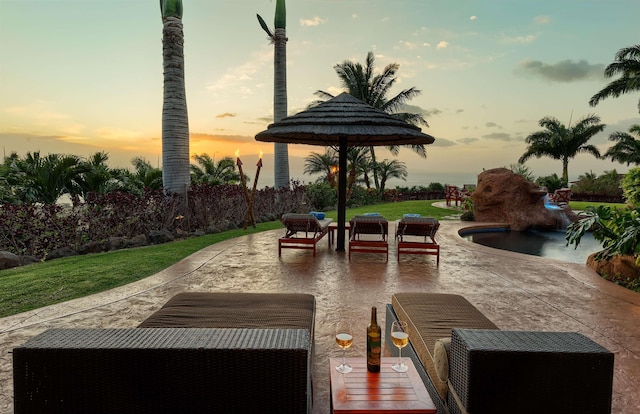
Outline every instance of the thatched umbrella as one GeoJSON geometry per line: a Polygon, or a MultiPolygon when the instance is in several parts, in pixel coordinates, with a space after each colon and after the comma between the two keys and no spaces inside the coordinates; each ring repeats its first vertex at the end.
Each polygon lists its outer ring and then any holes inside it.
{"type": "Polygon", "coordinates": [[[336,251],[345,251],[346,194],[347,180],[347,148],[355,146],[381,146],[430,144],[434,142],[433,136],[422,133],[421,129],[373,107],[346,93],[342,94],[307,110],[281,120],[268,126],[267,130],[258,133],[254,138],[259,141],[328,146],[338,146],[339,158],[338,230],[336,251]]]}

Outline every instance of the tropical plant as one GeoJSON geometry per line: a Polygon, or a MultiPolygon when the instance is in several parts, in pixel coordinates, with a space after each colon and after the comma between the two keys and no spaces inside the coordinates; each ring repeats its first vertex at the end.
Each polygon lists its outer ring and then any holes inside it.
{"type": "MultiPolygon", "coordinates": [[[[604,75],[607,79],[619,74],[622,77],[612,81],[590,99],[589,104],[594,107],[603,99],[610,97],[619,97],[620,95],[636,91],[640,91],[640,44],[621,49],[616,53],[614,62],[610,64],[605,68],[604,75]]],[[[638,108],[640,113],[640,101],[639,99],[638,108]]]]}
{"type": "Polygon", "coordinates": [[[539,158],[543,156],[547,156],[562,161],[562,182],[568,183],[568,166],[569,160],[573,158],[579,153],[589,153],[597,158],[601,157],[599,150],[594,145],[586,144],[592,137],[603,130],[606,125],[600,123],[600,118],[596,115],[588,115],[580,120],[572,127],[567,127],[554,117],[544,117],[539,121],[539,125],[546,129],[534,133],[528,136],[524,141],[529,145],[525,152],[520,158],[518,162],[523,163],[533,156],[539,158]]]}
{"type": "Polygon", "coordinates": [[[22,202],[31,203],[54,203],[64,194],[77,194],[79,190],[79,179],[83,168],[79,157],[72,155],[50,154],[42,158],[39,151],[27,153],[23,159],[16,156],[5,160],[5,178],[7,183],[13,187],[12,192],[15,199],[22,202]]]}
{"type": "Polygon", "coordinates": [[[603,249],[594,256],[597,261],[610,258],[615,255],[629,255],[636,256],[636,265],[640,266],[640,222],[640,207],[633,209],[618,209],[607,206],[588,206],[583,212],[580,219],[572,223],[567,229],[566,239],[567,245],[574,244],[578,247],[582,237],[587,231],[591,231],[593,238],[602,243],[603,249]]]}
{"type": "Polygon", "coordinates": [[[628,203],[629,203],[636,207],[640,207],[640,168],[634,168],[629,170],[622,180],[621,184],[624,195],[628,203]]]}
{"type": "Polygon", "coordinates": [[[216,163],[208,154],[203,154],[199,155],[195,154],[191,158],[196,161],[197,165],[191,164],[191,171],[192,183],[197,184],[207,184],[211,185],[230,184],[235,184],[241,181],[240,175],[236,170],[236,165],[231,157],[224,157],[216,163]]]}
{"type": "Polygon", "coordinates": [[[316,183],[307,185],[305,188],[306,193],[310,200],[312,209],[322,211],[328,208],[335,207],[337,200],[337,195],[335,189],[326,182],[318,182],[316,183]]]}
{"type": "Polygon", "coordinates": [[[381,162],[375,164],[374,168],[377,172],[380,179],[380,191],[384,192],[387,180],[392,178],[396,178],[400,179],[405,180],[408,175],[407,169],[405,163],[397,160],[388,160],[386,159],[381,162]]]}
{"type": "Polygon", "coordinates": [[[134,157],[131,162],[135,170],[130,174],[130,178],[134,181],[136,187],[140,190],[144,189],[157,190],[162,188],[163,179],[164,175],[162,169],[153,167],[146,159],[139,157],[134,157]]]}
{"type": "Polygon", "coordinates": [[[555,173],[551,175],[542,177],[538,177],[535,181],[538,185],[547,189],[547,192],[552,193],[556,190],[562,188],[566,187],[567,184],[555,173]]]}
{"type": "MultiPolygon", "coordinates": [[[[275,28],[273,32],[269,29],[267,25],[260,15],[257,16],[259,23],[270,39],[274,44],[274,122],[278,122],[287,115],[288,108],[287,95],[286,54],[286,43],[288,39],[286,35],[286,11],[285,0],[276,0],[276,5],[274,21],[275,28]]],[[[284,143],[274,143],[274,184],[276,189],[289,187],[290,178],[289,175],[288,144],[284,143]]]]}
{"type": "Polygon", "coordinates": [[[327,147],[324,154],[312,152],[304,159],[304,168],[303,173],[309,175],[322,174],[321,181],[327,182],[331,187],[336,188],[336,171],[338,163],[338,159],[336,151],[332,147],[327,147]]]}
{"type": "Polygon", "coordinates": [[[631,164],[640,165],[640,124],[634,124],[629,129],[629,133],[618,131],[615,132],[610,135],[609,140],[616,142],[612,147],[610,147],[604,155],[604,157],[620,163],[626,163],[628,167],[631,164]],[[635,137],[631,134],[634,134],[638,137],[635,137]]]}
{"type": "MultiPolygon", "coordinates": [[[[351,95],[374,107],[399,118],[411,124],[429,126],[421,113],[399,112],[408,100],[420,95],[421,91],[413,87],[403,90],[392,98],[388,98],[389,92],[397,81],[396,74],[399,68],[399,64],[393,63],[386,66],[380,74],[374,76],[374,64],[375,58],[373,52],[368,52],[365,65],[346,60],[334,66],[342,85],[347,91],[351,95]]],[[[314,105],[334,97],[331,93],[319,90],[314,93],[321,99],[310,104],[314,105]]],[[[422,158],[426,158],[426,150],[423,144],[409,146],[422,158]]],[[[376,162],[375,150],[372,145],[369,149],[372,163],[376,162]]],[[[379,179],[374,169],[374,181],[376,189],[380,190],[379,179]]],[[[399,150],[398,146],[387,147],[393,155],[397,155],[399,150]]]]}
{"type": "Polygon", "coordinates": [[[535,179],[533,173],[529,167],[524,164],[520,163],[515,163],[517,164],[512,163],[511,165],[510,163],[509,169],[515,174],[521,175],[522,176],[529,181],[534,182],[535,179]]]}
{"type": "Polygon", "coordinates": [[[189,132],[184,75],[184,37],[182,19],[183,9],[182,0],[160,0],[160,5],[163,24],[163,62],[164,88],[162,118],[162,158],[163,172],[162,176],[164,188],[167,192],[186,195],[190,181],[189,142],[189,132]]]}
{"type": "Polygon", "coordinates": [[[97,152],[85,160],[81,161],[82,172],[78,178],[78,185],[79,195],[86,199],[88,193],[106,193],[113,189],[114,172],[107,166],[108,156],[107,152],[97,152]]]}

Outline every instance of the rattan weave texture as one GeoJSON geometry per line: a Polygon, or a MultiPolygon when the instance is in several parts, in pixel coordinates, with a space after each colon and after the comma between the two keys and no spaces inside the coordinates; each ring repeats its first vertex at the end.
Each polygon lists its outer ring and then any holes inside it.
{"type": "Polygon", "coordinates": [[[303,413],[308,411],[310,335],[306,329],[272,329],[151,328],[147,329],[131,329],[49,330],[14,350],[14,371],[15,413],[197,413],[228,412],[239,413],[276,412],[303,413]]]}
{"type": "Polygon", "coordinates": [[[565,414],[610,413],[612,389],[614,357],[612,353],[582,334],[571,332],[510,331],[454,329],[452,335],[450,369],[450,381],[468,412],[480,414],[559,412],[565,414]]]}

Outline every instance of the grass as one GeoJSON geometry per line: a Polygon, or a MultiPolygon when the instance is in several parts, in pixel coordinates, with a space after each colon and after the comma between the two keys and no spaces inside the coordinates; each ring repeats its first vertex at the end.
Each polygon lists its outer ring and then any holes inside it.
{"type": "Polygon", "coordinates": [[[622,203],[598,203],[582,201],[571,201],[569,204],[573,211],[574,210],[584,210],[587,206],[591,206],[595,207],[607,205],[613,208],[618,208],[618,209],[627,207],[626,206],[626,204],[622,203]]]}
{"type": "MultiPolygon", "coordinates": [[[[282,223],[276,222],[260,223],[254,228],[232,230],[163,244],[80,256],[73,256],[0,271],[0,317],[7,316],[89,295],[134,282],[159,272],[186,257],[206,247],[219,242],[253,233],[282,228],[282,223]]],[[[416,213],[440,219],[447,215],[452,214],[450,210],[433,207],[432,202],[418,201],[396,202],[347,210],[347,219],[355,215],[370,212],[378,212],[390,220],[396,220],[406,213],[416,213]]],[[[337,212],[333,211],[326,214],[337,221],[337,212]]]]}
{"type": "MultiPolygon", "coordinates": [[[[6,316],[89,295],[134,282],[159,272],[186,257],[208,246],[225,240],[259,232],[282,228],[281,222],[258,223],[257,228],[250,227],[246,230],[240,229],[186,239],[164,244],[79,256],[68,257],[0,271],[0,317],[6,316]]],[[[387,203],[356,208],[347,210],[347,219],[355,215],[373,212],[379,213],[391,221],[400,219],[403,214],[410,213],[442,219],[453,212],[449,209],[444,209],[432,206],[435,201],[416,200],[394,203],[387,203]]],[[[598,205],[607,203],[589,203],[572,201],[570,204],[573,210],[582,210],[588,205],[598,205]]],[[[337,220],[337,211],[326,212],[327,217],[337,220]]],[[[623,208],[624,204],[607,204],[623,208]]]]}

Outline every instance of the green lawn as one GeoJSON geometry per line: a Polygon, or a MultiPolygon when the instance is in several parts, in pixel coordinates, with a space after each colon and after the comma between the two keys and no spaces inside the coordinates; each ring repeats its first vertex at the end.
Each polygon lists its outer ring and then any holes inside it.
{"type": "MultiPolygon", "coordinates": [[[[252,233],[282,228],[280,221],[258,224],[257,228],[250,227],[246,230],[241,229],[186,239],[164,244],[109,252],[64,258],[0,271],[0,317],[6,316],[89,295],[133,282],[157,273],[186,257],[214,243],[252,233]]],[[[396,220],[406,213],[416,213],[441,219],[452,211],[433,207],[431,201],[409,201],[399,203],[388,203],[347,210],[347,219],[355,215],[370,212],[378,212],[390,220],[396,220]]],[[[327,212],[328,217],[337,220],[337,211],[327,212]]]]}

